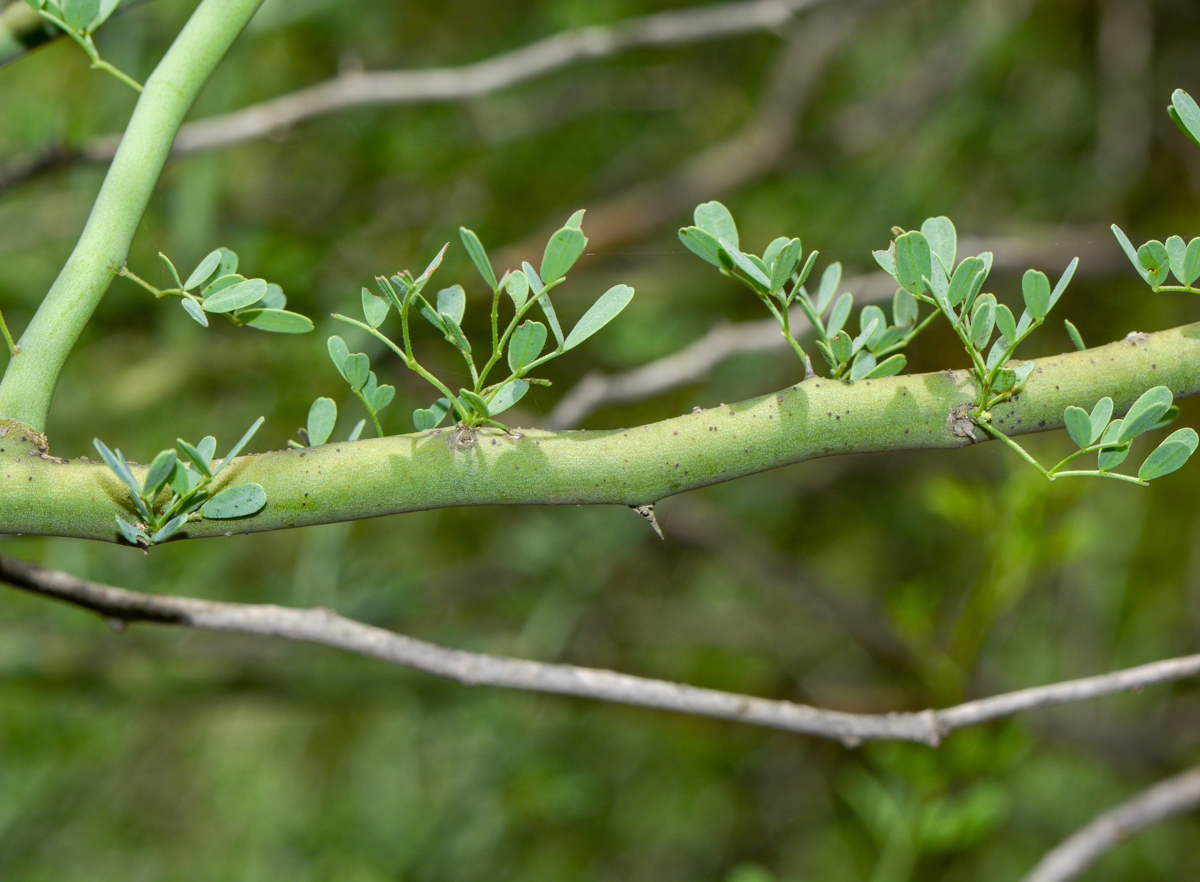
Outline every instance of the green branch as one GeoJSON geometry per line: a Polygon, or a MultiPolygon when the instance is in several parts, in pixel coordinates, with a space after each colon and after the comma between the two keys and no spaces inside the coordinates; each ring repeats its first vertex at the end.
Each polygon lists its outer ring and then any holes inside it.
{"type": "MultiPolygon", "coordinates": [[[[956,434],[947,419],[954,407],[973,404],[977,393],[969,371],[947,371],[846,383],[817,377],[776,393],[635,428],[593,432],[478,432],[468,447],[445,430],[252,455],[235,459],[212,489],[252,482],[263,486],[268,502],[259,514],[236,520],[202,520],[188,523],[180,535],[191,538],[271,530],[449,506],[488,504],[645,504],[681,492],[813,458],[850,453],[965,446],[970,441],[956,434]]],[[[1149,385],[1165,384],[1178,397],[1200,392],[1200,323],[1037,361],[1023,392],[993,412],[990,428],[1015,435],[1061,428],[1067,405],[1090,406],[1105,394],[1114,400],[1116,413],[1123,413],[1149,385]]],[[[30,437],[16,428],[0,439],[0,532],[44,534],[118,541],[114,513],[132,517],[127,489],[105,464],[75,461],[64,463],[30,453],[30,437]]]]}
{"type": "Polygon", "coordinates": [[[38,432],[44,431],[52,393],[66,358],[126,256],[176,134],[203,85],[260,4],[262,0],[203,0],[147,81],[79,241],[23,335],[0,384],[0,417],[38,432]]]}

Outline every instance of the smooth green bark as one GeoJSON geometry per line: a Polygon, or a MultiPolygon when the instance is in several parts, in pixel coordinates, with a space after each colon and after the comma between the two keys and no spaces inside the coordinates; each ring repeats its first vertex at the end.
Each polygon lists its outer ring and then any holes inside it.
{"type": "MultiPolygon", "coordinates": [[[[189,524],[182,535],[191,538],[271,530],[449,506],[489,504],[645,504],[684,491],[813,458],[849,453],[963,446],[973,442],[954,433],[947,419],[954,406],[974,402],[975,391],[965,370],[845,383],[818,378],[769,395],[630,429],[565,432],[523,431],[515,438],[485,430],[467,450],[452,448],[450,429],[240,457],[222,473],[218,486],[254,481],[266,488],[268,503],[260,514],[239,520],[201,520],[189,524]]],[[[1179,397],[1200,392],[1200,324],[1130,338],[1094,349],[1040,359],[1020,399],[995,410],[993,425],[1011,435],[1061,428],[1063,410],[1071,403],[1089,408],[1101,397],[1111,395],[1120,414],[1148,387],[1165,384],[1179,397]]],[[[64,464],[43,457],[18,428],[0,440],[0,532],[46,534],[117,541],[116,512],[134,520],[125,488],[104,465],[74,461],[64,464]]]]}
{"type": "Polygon", "coordinates": [[[260,4],[262,0],[203,0],[147,82],[77,245],[19,341],[20,351],[10,360],[0,387],[0,416],[40,432],[44,431],[52,394],[66,358],[126,256],[176,134],[203,85],[260,4]]]}

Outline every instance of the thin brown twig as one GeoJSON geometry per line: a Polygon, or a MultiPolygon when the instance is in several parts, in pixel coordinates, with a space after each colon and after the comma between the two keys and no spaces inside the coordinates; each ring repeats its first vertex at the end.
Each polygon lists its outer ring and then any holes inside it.
{"type": "Polygon", "coordinates": [[[1157,783],[1121,805],[1100,815],[1048,853],[1025,878],[1023,882],[1065,882],[1078,876],[1096,861],[1132,835],[1158,822],[1200,807],[1200,766],[1157,783]]]}
{"type": "Polygon", "coordinates": [[[539,692],[569,695],[736,721],[837,740],[848,747],[876,739],[903,740],[935,745],[950,731],[1032,709],[1079,701],[1200,675],[1200,655],[1160,661],[1113,673],[1027,689],[938,710],[876,714],[847,713],[571,665],[545,663],[451,649],[344,618],[327,608],[300,610],[271,605],[245,604],[146,594],[89,581],[0,554],[0,581],[98,613],[119,631],[128,623],[143,622],[318,643],[405,666],[470,685],[483,684],[539,692]]]}

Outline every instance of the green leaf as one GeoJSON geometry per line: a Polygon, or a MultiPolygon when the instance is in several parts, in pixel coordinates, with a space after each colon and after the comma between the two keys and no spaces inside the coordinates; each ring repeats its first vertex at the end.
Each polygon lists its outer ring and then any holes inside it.
{"type": "Polygon", "coordinates": [[[1001,304],[996,307],[995,322],[1001,333],[1009,342],[1017,339],[1016,326],[1016,321],[1011,311],[1008,306],[1001,304]]]}
{"type": "Polygon", "coordinates": [[[214,250],[204,257],[181,287],[185,290],[190,290],[200,285],[209,279],[219,266],[222,256],[221,250],[214,250]]]}
{"type": "Polygon", "coordinates": [[[770,269],[770,291],[778,291],[786,285],[799,263],[802,256],[802,247],[799,239],[793,238],[784,246],[769,265],[770,269]]]}
{"type": "Polygon", "coordinates": [[[526,380],[518,378],[509,381],[497,391],[487,405],[491,416],[495,416],[507,410],[517,403],[526,393],[529,388],[529,384],[526,380]]]}
{"type": "Polygon", "coordinates": [[[874,258],[881,268],[899,282],[896,260],[896,247],[895,242],[891,242],[887,250],[876,250],[872,252],[874,258]]]}
{"type": "Polygon", "coordinates": [[[1165,245],[1157,240],[1151,240],[1140,247],[1137,252],[1139,262],[1147,273],[1147,281],[1154,286],[1160,285],[1165,279],[1169,270],[1169,256],[1165,245]]]}
{"type": "Polygon", "coordinates": [[[763,263],[768,267],[772,267],[782,249],[789,244],[792,240],[787,237],[778,237],[772,240],[764,251],[762,258],[763,263]]]}
{"type": "Polygon", "coordinates": [[[216,272],[218,277],[235,273],[238,267],[239,262],[237,254],[230,249],[221,246],[217,250],[221,252],[221,261],[216,272]]]}
{"type": "Polygon", "coordinates": [[[218,493],[201,507],[200,511],[205,518],[216,519],[227,519],[244,517],[256,514],[265,506],[267,500],[265,491],[262,486],[256,483],[246,483],[227,488],[218,493]]]}
{"type": "Polygon", "coordinates": [[[450,333],[444,319],[424,297],[418,294],[414,294],[410,301],[412,305],[415,305],[422,316],[440,332],[444,335],[450,333]]]}
{"type": "Polygon", "coordinates": [[[971,314],[970,325],[970,340],[976,350],[981,351],[985,348],[993,333],[995,322],[996,303],[993,296],[986,294],[978,298],[971,314]]]}
{"type": "Polygon", "coordinates": [[[1153,284],[1147,271],[1142,265],[1139,259],[1138,253],[1122,230],[1114,223],[1111,228],[1119,243],[1122,249],[1137,271],[1140,276],[1149,284],[1153,284]]]}
{"type": "Polygon", "coordinates": [[[142,498],[149,502],[156,496],[172,475],[177,461],[177,456],[175,450],[169,449],[158,453],[149,467],[141,494],[142,498]]]}
{"type": "Polygon", "coordinates": [[[1173,403],[1173,395],[1169,388],[1160,385],[1146,391],[1133,404],[1125,416],[1119,433],[1116,439],[1117,443],[1128,442],[1157,423],[1173,403]]]}
{"type": "Polygon", "coordinates": [[[397,287],[403,292],[407,292],[407,287],[399,276],[394,276],[392,281],[383,276],[376,276],[375,280],[381,296],[400,312],[403,308],[403,295],[397,293],[397,287]]]}
{"type": "Polygon", "coordinates": [[[527,278],[532,292],[535,296],[544,290],[546,286],[539,276],[536,270],[526,261],[522,261],[522,271],[527,278]]]}
{"type": "Polygon", "coordinates": [[[1113,410],[1113,402],[1111,398],[1106,396],[1098,401],[1094,406],[1089,417],[1090,431],[1088,445],[1093,444],[1100,439],[1111,418],[1113,410]]]}
{"type": "Polygon", "coordinates": [[[451,401],[447,398],[438,398],[428,409],[418,409],[414,411],[413,416],[414,425],[417,431],[426,431],[437,427],[451,410],[451,401]]]}
{"type": "Polygon", "coordinates": [[[1149,481],[1175,471],[1184,465],[1200,443],[1200,437],[1192,428],[1181,428],[1170,435],[1146,458],[1139,470],[1138,477],[1144,481],[1149,481]]]}
{"type": "Polygon", "coordinates": [[[369,291],[365,286],[361,288],[361,298],[363,313],[367,324],[373,328],[377,328],[384,320],[388,313],[390,305],[389,300],[378,296],[369,291]]]}
{"type": "MultiPolygon", "coordinates": [[[[842,269],[840,262],[833,262],[824,270],[819,284],[815,309],[818,316],[823,314],[832,300],[841,281],[842,269]]],[[[838,327],[846,321],[844,317],[838,327]]]]}
{"type": "Polygon", "coordinates": [[[1088,447],[1092,442],[1092,425],[1087,411],[1082,408],[1073,405],[1067,407],[1064,412],[1064,423],[1069,435],[1076,445],[1081,449],[1088,447]]]}
{"type": "Polygon", "coordinates": [[[1178,127],[1196,144],[1200,146],[1200,108],[1187,92],[1181,89],[1176,89],[1172,95],[1172,103],[1168,109],[1169,114],[1178,127]]]}
{"type": "Polygon", "coordinates": [[[233,273],[219,275],[212,281],[202,287],[200,293],[200,297],[204,299],[232,286],[247,280],[239,274],[233,273]]]}
{"type": "Polygon", "coordinates": [[[932,277],[932,261],[930,248],[924,236],[918,232],[908,232],[895,239],[897,279],[903,287],[915,294],[922,293],[925,289],[922,279],[932,277]]]}
{"type": "Polygon", "coordinates": [[[733,266],[758,293],[765,294],[770,290],[770,280],[765,272],[757,266],[749,256],[741,252],[737,247],[724,238],[718,240],[721,246],[720,255],[728,257],[733,266]]]}
{"type": "Polygon", "coordinates": [[[565,342],[561,327],[549,298],[549,294],[542,294],[538,301],[540,307],[555,338],[558,348],[565,348],[565,342]]]}
{"type": "Polygon", "coordinates": [[[114,452],[101,442],[98,438],[94,438],[93,443],[95,448],[108,466],[126,485],[134,497],[140,496],[142,488],[118,449],[114,452]]]}
{"type": "Polygon", "coordinates": [[[796,282],[792,293],[794,297],[796,289],[800,286],[804,285],[809,276],[817,258],[819,255],[819,251],[811,251],[797,273],[796,282]]]}
{"type": "Polygon", "coordinates": [[[679,238],[686,247],[701,258],[718,268],[722,266],[718,256],[720,247],[717,238],[711,234],[695,226],[690,226],[679,229],[679,238]]]}
{"type": "Polygon", "coordinates": [[[588,240],[578,227],[567,226],[557,231],[548,242],[542,260],[540,274],[544,282],[548,284],[564,276],[572,267],[582,254],[588,240]]]}
{"type": "Polygon", "coordinates": [[[1079,258],[1075,257],[1070,263],[1062,275],[1051,293],[1047,309],[1047,313],[1053,309],[1064,292],[1067,286],[1071,280],[1079,264],[1079,258]]]}
{"type": "Polygon", "coordinates": [[[186,296],[182,298],[181,303],[184,309],[188,314],[192,318],[204,327],[209,327],[208,319],[200,305],[190,298],[186,296]]]}
{"type": "Polygon", "coordinates": [[[539,356],[544,346],[547,336],[546,327],[539,322],[528,320],[518,326],[514,331],[509,342],[507,354],[507,361],[512,372],[519,374],[529,364],[539,356]]]}
{"type": "Polygon", "coordinates": [[[498,286],[495,274],[486,252],[476,234],[472,230],[460,226],[460,237],[467,252],[478,271],[487,284],[495,291],[498,286]]]}
{"type": "Polygon", "coordinates": [[[59,0],[64,22],[73,30],[78,31],[84,30],[99,13],[99,0],[59,0]]]}
{"type": "Polygon", "coordinates": [[[195,469],[189,469],[178,457],[168,482],[170,487],[181,496],[189,492],[193,485],[193,479],[199,481],[199,472],[195,469]]]}
{"type": "MultiPolygon", "coordinates": [[[[214,476],[218,473],[235,458],[248,443],[265,421],[264,417],[260,416],[239,441],[221,461],[213,471],[214,476]]],[[[212,443],[215,452],[215,438],[212,443]]]]}
{"type": "Polygon", "coordinates": [[[851,366],[849,377],[850,381],[854,381],[865,378],[876,366],[876,360],[873,354],[865,350],[861,350],[856,355],[851,366]]]}
{"type": "Polygon", "coordinates": [[[349,351],[347,345],[340,336],[334,335],[327,339],[327,347],[332,361],[339,372],[345,377],[343,366],[349,355],[349,351]]]}
{"type": "Polygon", "coordinates": [[[1175,234],[1166,239],[1165,245],[1169,260],[1170,269],[1180,283],[1185,285],[1189,283],[1184,281],[1185,273],[1184,266],[1187,246],[1183,239],[1175,234]]]}
{"type": "Polygon", "coordinates": [[[930,249],[940,260],[947,276],[950,276],[954,269],[957,245],[956,232],[953,224],[945,215],[933,218],[928,218],[921,225],[920,231],[926,240],[930,249]]]}
{"type": "Polygon", "coordinates": [[[841,330],[849,316],[853,305],[853,295],[846,291],[835,301],[826,325],[826,334],[831,340],[841,330]]]}
{"type": "MultiPolygon", "coordinates": [[[[1101,450],[1098,454],[1098,468],[1102,471],[1106,471],[1118,465],[1128,456],[1129,450],[1128,442],[1123,445],[1114,446],[1110,449],[1101,450]]],[[[1102,444],[1118,445],[1117,438],[1122,426],[1122,419],[1112,421],[1105,430],[1101,439],[1102,444]]]]}
{"type": "Polygon", "coordinates": [[[256,309],[239,312],[236,317],[241,322],[250,327],[267,332],[278,333],[297,334],[311,332],[314,327],[310,319],[300,314],[280,309],[256,309]]]}
{"type": "Polygon", "coordinates": [[[336,423],[337,415],[337,405],[332,399],[325,397],[318,397],[311,406],[307,418],[307,430],[308,443],[310,447],[320,446],[326,443],[336,423]]]}
{"type": "Polygon", "coordinates": [[[858,354],[863,348],[873,333],[877,330],[881,323],[880,319],[876,317],[869,322],[866,327],[862,328],[860,334],[853,339],[851,347],[852,354],[858,354]]]}
{"type": "Polygon", "coordinates": [[[460,389],[459,398],[464,404],[473,410],[482,417],[486,418],[490,416],[490,411],[488,406],[481,396],[470,390],[464,389],[460,389]]]}
{"type": "Polygon", "coordinates": [[[347,440],[352,442],[358,440],[359,440],[366,423],[366,419],[360,419],[350,434],[347,440]]]}
{"type": "Polygon", "coordinates": [[[115,519],[122,535],[131,545],[140,546],[147,546],[151,543],[147,534],[141,529],[133,525],[126,521],[117,514],[115,519]]]}
{"type": "Polygon", "coordinates": [[[1068,320],[1064,320],[1064,324],[1069,337],[1076,349],[1082,351],[1087,348],[1076,326],[1068,320]]]}
{"type": "Polygon", "coordinates": [[[465,291],[461,285],[456,284],[438,291],[436,300],[437,304],[437,313],[452,318],[456,326],[460,326],[465,310],[465,291]]]}
{"type": "Polygon", "coordinates": [[[597,332],[619,314],[633,298],[635,292],[631,286],[619,284],[606,291],[585,313],[574,327],[563,344],[564,351],[572,349],[597,332]]]}
{"type": "Polygon", "coordinates": [[[514,303],[516,310],[520,311],[527,301],[529,290],[529,281],[522,272],[518,270],[506,276],[504,285],[507,292],[514,303]]]}
{"type": "Polygon", "coordinates": [[[860,332],[865,332],[867,327],[873,324],[874,330],[867,339],[866,344],[869,349],[877,345],[887,330],[887,323],[885,315],[881,308],[873,304],[864,307],[860,313],[860,332]]]}
{"type": "Polygon", "coordinates": [[[969,257],[961,262],[950,282],[947,294],[947,298],[951,305],[957,306],[961,303],[964,314],[971,309],[981,289],[988,272],[988,263],[981,257],[969,257]]]}
{"type": "Polygon", "coordinates": [[[388,406],[394,400],[396,388],[388,383],[377,387],[374,392],[372,398],[372,409],[376,414],[388,406]]]}
{"type": "Polygon", "coordinates": [[[225,313],[251,305],[260,299],[266,293],[267,283],[262,279],[249,279],[223,289],[206,297],[202,303],[204,310],[210,313],[225,313]]]}
{"type": "Polygon", "coordinates": [[[199,443],[196,447],[197,451],[206,458],[205,461],[210,463],[215,455],[216,447],[216,441],[215,437],[211,435],[206,435],[199,443]]]}
{"type": "Polygon", "coordinates": [[[1153,431],[1164,428],[1177,420],[1180,414],[1180,410],[1178,406],[1172,405],[1156,423],[1146,431],[1153,431]]]}
{"type": "Polygon", "coordinates": [[[286,307],[287,299],[282,290],[281,286],[275,283],[267,283],[267,289],[262,298],[253,305],[253,308],[260,309],[282,310],[286,307]]]}
{"type": "Polygon", "coordinates": [[[151,544],[156,544],[165,541],[175,535],[187,522],[189,517],[188,513],[182,513],[174,517],[153,534],[150,540],[151,544]]]}
{"type": "Polygon", "coordinates": [[[439,267],[444,257],[449,246],[447,242],[439,251],[430,263],[418,278],[414,280],[410,290],[414,295],[419,294],[432,275],[439,267]]]}
{"type": "Polygon", "coordinates": [[[735,250],[739,247],[739,239],[736,225],[728,209],[718,201],[711,201],[699,205],[694,212],[694,219],[695,225],[715,238],[719,240],[723,238],[732,245],[735,250]]]}
{"type": "Polygon", "coordinates": [[[842,364],[846,363],[850,360],[854,353],[852,340],[844,330],[839,332],[829,340],[830,346],[834,355],[838,362],[842,364]]]}
{"type": "Polygon", "coordinates": [[[906,288],[898,288],[893,298],[892,308],[894,325],[902,328],[907,325],[915,323],[919,313],[919,306],[914,296],[906,288]]]}
{"type": "Polygon", "coordinates": [[[880,362],[869,372],[865,375],[864,379],[873,379],[894,376],[900,373],[906,367],[906,359],[904,355],[900,354],[895,354],[880,362]]]}
{"type": "Polygon", "coordinates": [[[347,357],[341,367],[340,372],[353,390],[360,390],[366,382],[369,374],[369,357],[364,353],[356,353],[347,357]]]}
{"type": "Polygon", "coordinates": [[[100,0],[99,5],[99,10],[87,26],[87,31],[91,33],[101,26],[115,10],[121,0],[100,0]]]}
{"type": "Polygon", "coordinates": [[[176,285],[176,287],[182,290],[182,283],[177,271],[172,262],[164,253],[159,252],[158,255],[168,269],[176,285]]]}
{"type": "Polygon", "coordinates": [[[1184,285],[1191,286],[1194,281],[1200,277],[1200,237],[1192,239],[1187,246],[1184,259],[1184,275],[1182,279],[1184,285]]]}
{"type": "Polygon", "coordinates": [[[1036,321],[1044,319],[1049,310],[1051,290],[1048,280],[1044,273],[1031,269],[1024,274],[1022,281],[1022,291],[1026,308],[1036,321]]]}
{"type": "MultiPolygon", "coordinates": [[[[211,450],[206,452],[193,446],[187,442],[181,439],[177,439],[178,446],[183,450],[185,454],[197,467],[206,477],[212,477],[211,464],[212,454],[211,450]]],[[[213,439],[213,445],[215,449],[215,439],[213,439]]]]}

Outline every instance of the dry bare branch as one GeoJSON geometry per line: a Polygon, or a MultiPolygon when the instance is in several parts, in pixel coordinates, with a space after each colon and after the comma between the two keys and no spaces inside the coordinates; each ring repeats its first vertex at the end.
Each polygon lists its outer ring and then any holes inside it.
{"type": "MultiPolygon", "coordinates": [[[[582,61],[599,60],[634,48],[677,45],[780,29],[804,10],[825,4],[828,0],[739,0],[633,18],[605,26],[598,25],[562,32],[507,52],[463,66],[371,72],[348,68],[327,81],[238,110],[189,123],[180,128],[171,152],[179,155],[227,146],[249,140],[279,135],[304,120],[356,106],[377,105],[391,106],[475,99],[582,61]]],[[[20,158],[0,173],[0,190],[40,172],[74,161],[105,162],[113,158],[120,135],[107,135],[92,140],[77,150],[56,146],[44,155],[20,158]]]]}
{"type": "Polygon", "coordinates": [[[735,721],[832,739],[850,747],[869,739],[907,740],[936,746],[949,731],[1032,709],[1078,701],[1200,675],[1200,655],[1161,661],[1109,674],[1048,685],[974,701],[946,709],[879,714],[848,713],[570,665],[545,663],[452,649],[350,620],[324,608],[297,610],[278,606],[208,601],[164,595],[150,595],[93,582],[0,554],[0,581],[96,612],[119,631],[128,623],[143,622],[319,643],[472,685],[483,684],[538,692],[570,695],[735,721]]]}
{"type": "Polygon", "coordinates": [[[1025,878],[1023,882],[1065,882],[1076,877],[1097,860],[1132,835],[1158,822],[1200,807],[1200,766],[1153,785],[1128,801],[1099,816],[1047,854],[1025,878]]]}

